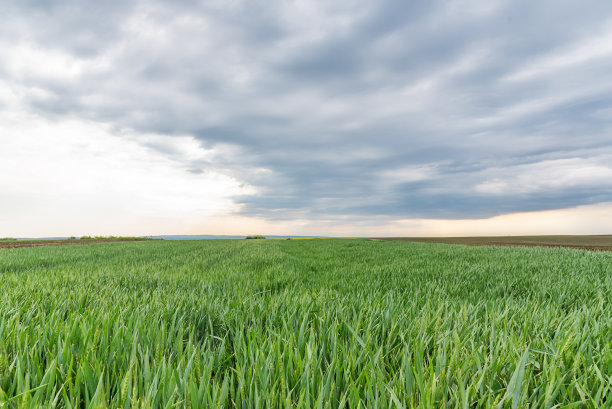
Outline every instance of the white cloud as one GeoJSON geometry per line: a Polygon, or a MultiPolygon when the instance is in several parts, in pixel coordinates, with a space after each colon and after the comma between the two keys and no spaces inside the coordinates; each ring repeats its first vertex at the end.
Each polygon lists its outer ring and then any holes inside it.
{"type": "Polygon", "coordinates": [[[12,235],[17,236],[105,234],[154,234],[161,231],[174,232],[177,222],[184,229],[186,223],[203,228],[213,219],[226,218],[238,209],[231,198],[239,194],[253,193],[253,189],[213,169],[197,173],[189,172],[185,165],[185,160],[211,160],[215,155],[215,150],[205,150],[190,137],[169,138],[158,135],[140,135],[130,138],[115,135],[102,125],[90,122],[75,120],[52,122],[29,115],[0,116],[0,213],[0,236],[12,235]],[[173,157],[145,147],[143,140],[163,142],[176,153],[173,157]]]}
{"type": "MultiPolygon", "coordinates": [[[[526,64],[518,70],[507,76],[504,80],[511,81],[521,81],[533,78],[539,76],[550,76],[552,73],[568,69],[576,69],[578,65],[587,64],[591,64],[599,59],[604,59],[608,62],[612,55],[612,27],[607,30],[586,39],[554,51],[526,64]]],[[[612,26],[612,22],[608,25],[612,26]]]]}
{"type": "Polygon", "coordinates": [[[427,164],[429,165],[415,166],[406,166],[381,172],[377,176],[381,177],[381,183],[393,185],[403,183],[419,182],[431,179],[437,176],[437,165],[433,164],[427,164]]]}
{"type": "Polygon", "coordinates": [[[474,186],[474,191],[481,194],[502,195],[528,194],[547,190],[581,188],[600,188],[609,186],[612,179],[612,157],[606,156],[591,158],[573,158],[544,161],[530,164],[500,168],[488,168],[483,176],[489,175],[488,179],[474,186]]]}

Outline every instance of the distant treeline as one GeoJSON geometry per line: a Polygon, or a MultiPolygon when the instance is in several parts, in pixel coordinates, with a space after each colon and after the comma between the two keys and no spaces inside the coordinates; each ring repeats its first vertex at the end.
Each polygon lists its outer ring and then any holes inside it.
{"type": "Polygon", "coordinates": [[[262,235],[250,235],[245,237],[247,238],[245,239],[266,239],[266,237],[262,235]]]}

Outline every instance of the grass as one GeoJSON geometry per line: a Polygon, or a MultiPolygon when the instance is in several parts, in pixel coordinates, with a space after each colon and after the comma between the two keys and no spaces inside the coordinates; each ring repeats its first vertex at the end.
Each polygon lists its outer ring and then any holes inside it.
{"type": "Polygon", "coordinates": [[[326,240],[244,240],[148,241],[0,250],[0,407],[17,408],[274,408],[289,407],[312,408],[466,408],[483,407],[514,408],[609,407],[612,403],[612,253],[566,249],[450,246],[437,244],[332,239],[326,240]]]}

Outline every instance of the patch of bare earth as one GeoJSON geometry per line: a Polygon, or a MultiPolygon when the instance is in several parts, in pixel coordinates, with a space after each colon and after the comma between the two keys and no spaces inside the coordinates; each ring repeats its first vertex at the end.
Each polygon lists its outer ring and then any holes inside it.
{"type": "Polygon", "coordinates": [[[516,246],[539,247],[562,247],[589,250],[608,251],[612,251],[612,235],[600,235],[578,236],[503,236],[481,237],[404,237],[380,238],[384,240],[430,243],[455,244],[482,246],[516,246]]]}
{"type": "MultiPolygon", "coordinates": [[[[0,241],[0,249],[10,249],[28,247],[52,246],[69,245],[80,245],[102,243],[120,242],[126,240],[22,240],[24,241],[19,240],[15,241],[0,241]]],[[[138,241],[136,240],[129,240],[132,241],[138,241]]]]}

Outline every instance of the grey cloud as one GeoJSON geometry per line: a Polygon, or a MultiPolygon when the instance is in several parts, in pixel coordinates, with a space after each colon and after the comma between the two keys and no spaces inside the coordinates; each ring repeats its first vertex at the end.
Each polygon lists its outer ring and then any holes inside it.
{"type": "MultiPolygon", "coordinates": [[[[171,135],[192,135],[208,148],[228,144],[237,148],[209,163],[185,163],[188,172],[198,173],[209,167],[220,169],[256,187],[258,194],[235,198],[244,213],[272,219],[353,217],[428,218],[488,217],[509,212],[552,209],[612,200],[612,181],[582,179],[566,186],[549,181],[521,191],[516,185],[529,180],[530,164],[546,164],[554,174],[559,159],[580,158],[573,166],[598,165],[594,169],[612,168],[605,160],[612,152],[609,115],[612,110],[612,83],[608,79],[612,54],[605,54],[565,67],[553,67],[543,73],[512,80],[536,61],[560,55],[584,41],[603,35],[612,36],[612,4],[594,0],[574,4],[545,1],[454,2],[354,1],[340,4],[312,1],[301,7],[289,1],[255,2],[140,2],[32,2],[2,7],[21,32],[2,31],[4,36],[68,54],[86,67],[78,75],[61,81],[23,73],[9,80],[21,87],[40,87],[50,94],[43,98],[26,93],[24,102],[30,110],[54,117],[76,116],[110,124],[119,129],[171,135]],[[419,180],[407,180],[401,169],[423,167],[436,169],[419,180]],[[492,192],[478,188],[492,181],[510,189],[492,192]],[[523,180],[514,178],[517,171],[526,172],[523,180]]],[[[172,156],[165,147],[148,146],[172,156]]]]}
{"type": "MultiPolygon", "coordinates": [[[[100,53],[109,45],[120,40],[121,32],[121,22],[133,9],[131,3],[118,0],[113,0],[100,2],[95,0],[39,1],[30,0],[17,2],[6,2],[0,7],[5,21],[14,22],[21,30],[17,32],[5,32],[4,35],[12,36],[18,41],[31,41],[44,48],[61,48],[81,56],[89,56],[100,53]]],[[[12,24],[6,24],[5,29],[15,28],[12,24]]]]}

